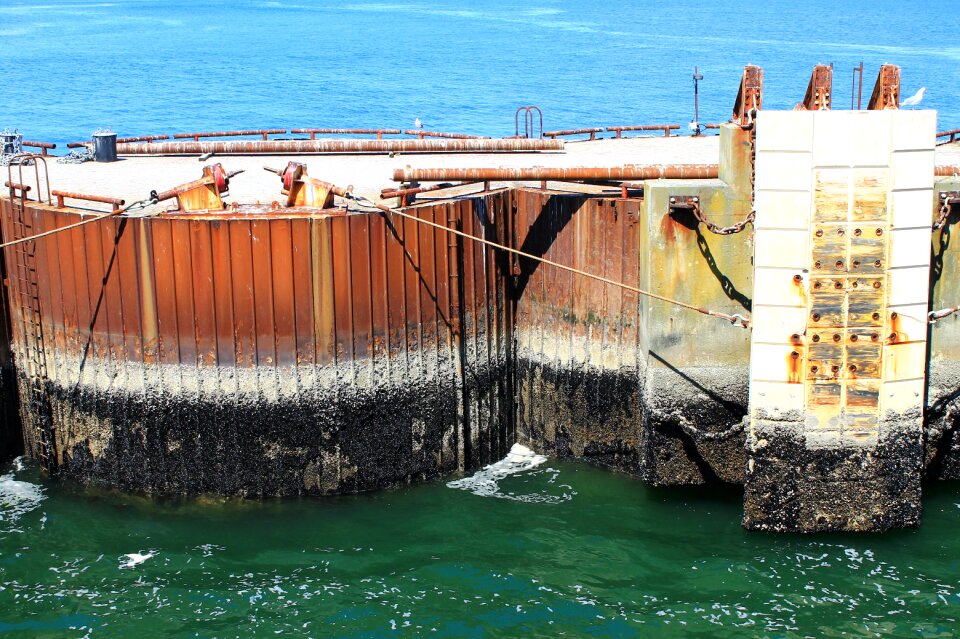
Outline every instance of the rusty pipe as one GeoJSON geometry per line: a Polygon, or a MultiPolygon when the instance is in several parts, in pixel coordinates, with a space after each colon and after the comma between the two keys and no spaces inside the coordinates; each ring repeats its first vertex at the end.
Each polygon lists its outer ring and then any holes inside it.
{"type": "MultiPolygon", "coordinates": [[[[146,136],[141,136],[118,138],[117,140],[117,144],[131,143],[136,142],[150,142],[158,140],[163,140],[170,139],[170,135],[150,135],[146,136]]],[[[90,146],[94,143],[91,141],[86,141],[82,142],[76,142],[68,143],[66,148],[80,148],[90,146]]]]}
{"type": "Polygon", "coordinates": [[[489,139],[488,137],[476,135],[468,134],[428,131],[415,129],[413,130],[404,130],[403,134],[418,136],[422,139],[425,137],[431,137],[453,139],[489,139]]]}
{"type": "Polygon", "coordinates": [[[468,186],[479,182],[470,182],[448,183],[443,183],[422,187],[417,187],[402,189],[383,189],[380,195],[382,199],[386,199],[396,197],[400,197],[441,190],[468,186]]]}
{"type": "Polygon", "coordinates": [[[182,184],[161,193],[151,192],[150,198],[153,203],[157,203],[163,201],[176,197],[180,194],[193,189],[211,185],[212,181],[208,178],[203,178],[182,184]]]}
{"type": "Polygon", "coordinates": [[[116,211],[125,204],[124,200],[110,197],[55,190],[50,191],[57,199],[57,208],[64,208],[64,198],[102,203],[111,204],[113,211],[116,211]]]}
{"type": "Polygon", "coordinates": [[[388,140],[353,139],[349,140],[284,140],[252,141],[162,142],[150,144],[118,144],[117,151],[119,155],[198,155],[213,153],[221,155],[240,154],[338,153],[388,153],[392,152],[411,153],[477,152],[508,151],[540,151],[563,150],[565,144],[561,141],[532,139],[504,140],[500,139],[462,140],[420,140],[400,139],[388,140]]]}
{"type": "Polygon", "coordinates": [[[623,180],[674,179],[710,179],[719,177],[719,168],[717,164],[685,164],[639,165],[629,164],[609,167],[528,167],[451,168],[410,168],[396,169],[393,174],[393,181],[544,181],[623,180]]]}
{"type": "Polygon", "coordinates": [[[224,137],[261,135],[265,141],[269,134],[285,134],[287,129],[259,129],[257,130],[241,130],[210,132],[195,132],[174,134],[172,138],[179,139],[187,139],[191,138],[196,141],[202,137],[224,137]]]}
{"type": "Polygon", "coordinates": [[[15,190],[19,190],[23,192],[23,193],[27,193],[33,189],[29,185],[25,185],[20,183],[14,182],[8,180],[4,182],[4,186],[15,190]]]}
{"type": "Polygon", "coordinates": [[[334,134],[338,135],[361,134],[401,134],[401,129],[372,129],[356,128],[352,129],[322,128],[298,128],[289,130],[291,134],[334,134]]]}
{"type": "Polygon", "coordinates": [[[21,143],[23,147],[40,148],[44,156],[48,155],[48,150],[55,149],[57,145],[54,143],[42,142],[23,140],[21,143]]]}

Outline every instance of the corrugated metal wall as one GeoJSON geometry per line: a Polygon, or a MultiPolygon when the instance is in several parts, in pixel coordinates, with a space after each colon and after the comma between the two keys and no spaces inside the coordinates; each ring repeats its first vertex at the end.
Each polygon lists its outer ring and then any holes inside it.
{"type": "MultiPolygon", "coordinates": [[[[642,433],[642,393],[645,353],[641,337],[640,299],[636,293],[523,258],[515,261],[518,419],[517,426],[521,439],[562,456],[582,456],[606,465],[632,471],[638,470],[642,433]]],[[[640,286],[641,247],[639,217],[642,201],[591,197],[529,190],[514,191],[514,242],[520,250],[636,287],[640,286]]]]}
{"type": "MultiPolygon", "coordinates": [[[[504,369],[510,355],[504,289],[493,252],[451,241],[449,234],[400,218],[392,222],[380,214],[314,215],[284,213],[245,215],[241,212],[213,216],[175,215],[107,220],[63,232],[34,243],[46,371],[45,393],[52,404],[53,458],[64,473],[147,490],[277,494],[360,490],[481,465],[499,457],[512,441],[504,369]]],[[[504,194],[415,208],[416,215],[441,224],[460,222],[466,232],[498,236],[485,211],[496,209],[504,194]]],[[[48,230],[77,221],[77,214],[34,204],[27,209],[30,233],[48,230]]],[[[17,357],[29,362],[29,314],[17,303],[17,357]]],[[[10,200],[3,200],[4,238],[16,237],[10,200]]],[[[31,243],[6,251],[7,269],[14,268],[31,243]]]]}

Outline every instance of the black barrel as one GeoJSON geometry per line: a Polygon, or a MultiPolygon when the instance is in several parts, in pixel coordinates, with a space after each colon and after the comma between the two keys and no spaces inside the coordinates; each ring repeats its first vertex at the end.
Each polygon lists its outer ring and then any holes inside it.
{"type": "Polygon", "coordinates": [[[117,160],[117,133],[98,132],[93,134],[95,162],[113,162],[117,160]]]}

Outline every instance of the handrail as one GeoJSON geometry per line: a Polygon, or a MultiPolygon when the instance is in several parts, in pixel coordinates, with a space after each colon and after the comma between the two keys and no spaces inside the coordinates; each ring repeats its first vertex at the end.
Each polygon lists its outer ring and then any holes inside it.
{"type": "Polygon", "coordinates": [[[312,141],[317,134],[330,135],[370,135],[375,134],[378,139],[382,139],[382,135],[400,135],[401,129],[383,129],[361,128],[296,128],[290,130],[290,134],[309,134],[312,141]]]}
{"type": "Polygon", "coordinates": [[[596,140],[595,133],[601,133],[604,129],[601,127],[590,127],[586,128],[561,130],[543,132],[543,136],[555,139],[560,136],[564,136],[586,134],[590,135],[590,140],[596,140]]]}
{"type": "Polygon", "coordinates": [[[64,199],[67,198],[86,201],[110,204],[112,205],[112,210],[116,211],[125,204],[125,200],[103,196],[86,194],[56,190],[51,190],[52,195],[56,197],[57,203],[57,208],[65,208],[64,199]]]}
{"type": "Polygon", "coordinates": [[[665,137],[670,137],[670,131],[680,129],[680,125],[676,124],[665,124],[661,125],[634,125],[612,126],[606,127],[606,131],[616,133],[616,138],[622,138],[622,131],[663,131],[665,137]]]}
{"type": "Polygon", "coordinates": [[[240,130],[213,132],[195,132],[174,134],[172,138],[179,139],[187,139],[191,138],[195,141],[199,141],[200,138],[243,136],[261,135],[264,140],[268,140],[268,135],[273,134],[283,134],[287,133],[287,129],[259,129],[255,130],[240,130]]]}
{"type": "Polygon", "coordinates": [[[420,129],[414,129],[412,130],[404,130],[403,133],[407,135],[415,135],[422,139],[426,137],[432,137],[454,139],[490,139],[486,136],[466,134],[419,130],[420,129]]]}

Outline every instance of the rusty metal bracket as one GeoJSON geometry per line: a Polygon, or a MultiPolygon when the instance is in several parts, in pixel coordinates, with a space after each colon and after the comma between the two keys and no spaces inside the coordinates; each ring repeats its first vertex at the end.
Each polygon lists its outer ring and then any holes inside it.
{"type": "Polygon", "coordinates": [[[699,210],[700,199],[699,196],[676,195],[678,196],[669,196],[669,204],[671,212],[683,210],[687,210],[694,211],[699,210]]]}
{"type": "Polygon", "coordinates": [[[747,65],[744,69],[740,86],[734,106],[731,122],[746,127],[752,126],[754,114],[762,108],[762,98],[763,72],[761,67],[753,65],[747,65]]]}
{"type": "Polygon", "coordinates": [[[151,192],[150,199],[153,204],[176,197],[178,210],[186,211],[213,210],[222,210],[224,206],[221,196],[228,193],[230,179],[244,170],[226,172],[221,165],[217,163],[203,167],[203,174],[200,179],[179,185],[161,193],[151,192]]]}
{"type": "Polygon", "coordinates": [[[932,226],[933,231],[938,230],[946,226],[954,206],[960,203],[960,191],[942,191],[939,196],[940,204],[938,217],[932,226]]]}
{"type": "Polygon", "coordinates": [[[890,64],[884,64],[881,68],[870,99],[868,105],[868,110],[898,109],[900,97],[900,82],[901,72],[898,66],[890,64]]]}
{"type": "Polygon", "coordinates": [[[832,65],[817,64],[814,69],[805,94],[803,101],[795,106],[795,110],[807,110],[811,111],[822,110],[829,110],[831,106],[833,73],[833,69],[832,65]]]}
{"type": "Polygon", "coordinates": [[[699,196],[680,195],[669,197],[669,206],[671,215],[677,212],[683,211],[687,211],[691,212],[695,219],[702,224],[711,232],[718,235],[729,235],[738,233],[743,231],[748,224],[753,224],[755,217],[755,211],[751,210],[745,218],[736,224],[726,227],[722,227],[707,219],[700,206],[700,200],[699,196]]]}

